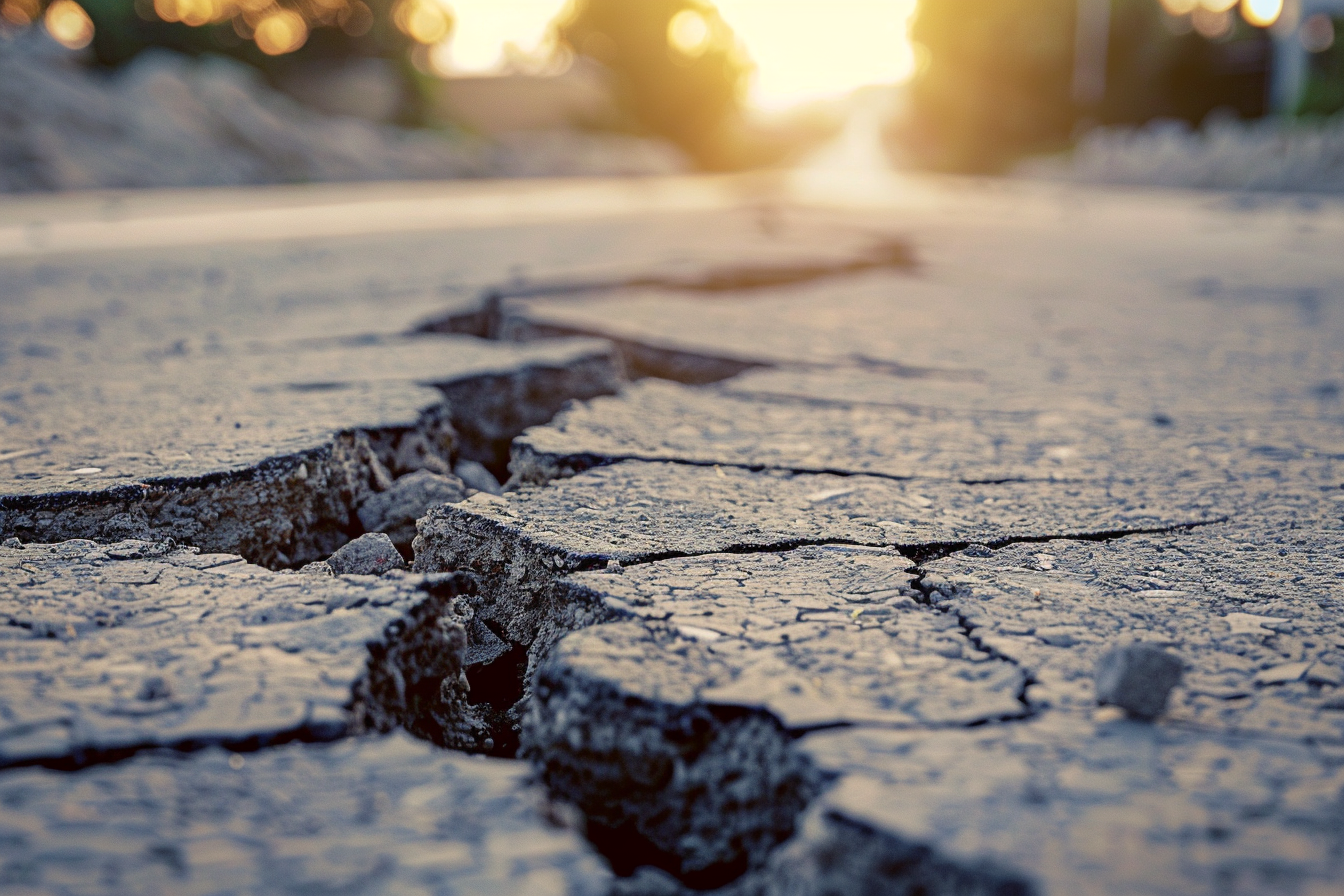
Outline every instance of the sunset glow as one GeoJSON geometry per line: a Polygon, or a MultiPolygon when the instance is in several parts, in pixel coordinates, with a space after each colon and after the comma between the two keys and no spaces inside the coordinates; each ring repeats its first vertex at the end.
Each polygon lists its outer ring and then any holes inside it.
{"type": "MultiPolygon", "coordinates": [[[[833,0],[823,5],[810,0],[720,0],[716,5],[727,24],[733,28],[756,66],[750,101],[759,108],[782,108],[804,101],[843,94],[861,85],[904,81],[914,72],[914,56],[906,35],[915,0],[833,0]]],[[[445,49],[450,71],[461,74],[488,73],[504,69],[510,56],[544,53],[550,21],[563,9],[563,0],[448,0],[456,23],[445,49]]],[[[675,24],[672,40],[694,43],[696,20],[690,16],[675,24]]]]}

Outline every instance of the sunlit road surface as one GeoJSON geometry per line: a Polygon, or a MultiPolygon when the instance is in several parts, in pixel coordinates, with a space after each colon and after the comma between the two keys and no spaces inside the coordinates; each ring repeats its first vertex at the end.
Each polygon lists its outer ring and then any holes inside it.
{"type": "Polygon", "coordinates": [[[776,178],[691,178],[522,180],[259,187],[188,190],[108,191],[82,194],[21,196],[0,199],[0,258],[62,253],[212,245],[228,243],[323,238],[536,224],[642,213],[698,211],[734,205],[746,194],[768,190],[776,178]]]}

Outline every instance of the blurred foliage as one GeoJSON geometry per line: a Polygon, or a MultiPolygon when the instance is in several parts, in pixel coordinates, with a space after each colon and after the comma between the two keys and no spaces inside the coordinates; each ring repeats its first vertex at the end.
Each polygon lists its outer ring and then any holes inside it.
{"type": "Polygon", "coordinates": [[[1026,154],[1066,149],[1080,129],[1097,124],[1140,124],[1156,118],[1175,118],[1198,124],[1215,109],[1249,118],[1266,113],[1269,43],[1266,30],[1249,25],[1232,10],[1224,13],[1222,32],[1207,38],[1193,29],[1190,15],[1171,16],[1157,0],[1111,0],[1104,97],[1095,105],[1080,107],[1072,97],[1077,0],[921,0],[911,30],[921,64],[911,85],[911,112],[890,134],[912,161],[935,169],[977,172],[1001,171],[1026,154]]]}
{"type": "MultiPolygon", "coordinates": [[[[1310,54],[1305,86],[1296,111],[1303,115],[1330,115],[1344,111],[1344,42],[1336,38],[1326,50],[1310,54]]],[[[1334,18],[1334,35],[1344,34],[1344,19],[1334,18]]]]}
{"type": "MultiPolygon", "coordinates": [[[[91,50],[96,63],[111,67],[122,65],[147,48],[161,47],[189,54],[214,53],[236,57],[271,72],[303,59],[363,56],[402,57],[414,41],[396,26],[398,3],[404,5],[408,0],[78,0],[94,25],[91,50]]],[[[49,5],[41,0],[6,0],[6,6],[21,10],[24,20],[36,23],[49,5]]]]}
{"type": "Polygon", "coordinates": [[[558,40],[573,53],[592,59],[611,71],[620,107],[642,129],[676,142],[701,165],[712,169],[735,168],[765,160],[769,150],[756,144],[742,120],[742,103],[751,66],[731,29],[710,4],[696,0],[574,0],[556,22],[558,40]]]}
{"type": "Polygon", "coordinates": [[[920,64],[910,89],[911,115],[902,141],[915,160],[933,168],[963,171],[993,171],[1024,153],[1066,146],[1076,116],[1070,97],[1076,0],[923,0],[910,27],[920,64]]]}
{"type": "Polygon", "coordinates": [[[1092,115],[1102,124],[1137,124],[1158,118],[1183,120],[1195,126],[1216,109],[1247,119],[1267,113],[1270,38],[1266,30],[1249,25],[1233,11],[1226,12],[1226,32],[1213,40],[1202,36],[1192,27],[1189,16],[1172,16],[1151,0],[1113,0],[1105,98],[1092,115]]]}

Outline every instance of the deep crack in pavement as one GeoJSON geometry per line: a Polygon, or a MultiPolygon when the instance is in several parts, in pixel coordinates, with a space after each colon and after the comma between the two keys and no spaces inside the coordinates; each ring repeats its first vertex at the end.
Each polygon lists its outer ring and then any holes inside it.
{"type": "MultiPolygon", "coordinates": [[[[1191,236],[1229,213],[1179,197],[1152,197],[1155,211],[1096,193],[1086,224],[1059,217],[1055,196],[967,194],[897,213],[776,208],[762,229],[758,207],[458,233],[445,249],[420,237],[190,254],[6,262],[0,573],[4,583],[0,712],[1,881],[53,892],[97,885],[114,891],[311,889],[804,896],[837,893],[1323,893],[1344,881],[1344,567],[1344,418],[1328,385],[1340,359],[1339,273],[1326,252],[1278,257],[1240,235],[1194,251],[1191,236]],[[1178,653],[1185,671],[1156,723],[1097,706],[1092,668],[1109,647],[1142,640],[1178,653]],[[414,568],[361,576],[362,552],[324,562],[344,542],[378,531],[414,568]],[[1212,269],[1223,283],[1313,280],[1310,319],[1248,287],[1209,289],[1212,269]]],[[[1327,248],[1344,228],[1344,211],[1333,208],[1238,212],[1327,248]]]]}

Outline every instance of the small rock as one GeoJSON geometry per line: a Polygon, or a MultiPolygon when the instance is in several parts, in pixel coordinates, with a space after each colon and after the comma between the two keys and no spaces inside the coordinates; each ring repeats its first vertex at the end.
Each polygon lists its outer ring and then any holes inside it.
{"type": "Polygon", "coordinates": [[[300,574],[311,575],[330,576],[334,576],[335,572],[327,561],[314,561],[303,566],[299,571],[300,574]]]}
{"type": "Polygon", "coordinates": [[[3,547],[13,549],[19,549],[23,546],[21,541],[15,537],[5,538],[3,542],[3,547]]]}
{"type": "Polygon", "coordinates": [[[499,482],[487,468],[479,462],[463,459],[458,461],[454,468],[454,474],[469,487],[493,495],[503,495],[503,490],[499,482]]]}
{"type": "Polygon", "coordinates": [[[409,546],[415,536],[415,522],[432,508],[445,503],[454,503],[466,499],[466,488],[459,478],[419,469],[394,481],[389,489],[371,496],[359,507],[358,516],[366,531],[386,533],[394,544],[409,546]]]}
{"type": "Polygon", "coordinates": [[[144,680],[137,694],[137,699],[144,701],[152,701],[166,699],[172,696],[172,689],[166,679],[161,676],[152,676],[144,680]]]}
{"type": "Polygon", "coordinates": [[[1255,683],[1262,686],[1284,684],[1299,681],[1313,664],[1309,662],[1297,662],[1278,665],[1261,671],[1254,678],[1255,683]]]}
{"type": "Polygon", "coordinates": [[[1311,683],[1339,686],[1344,683],[1344,673],[1338,668],[1320,663],[1314,663],[1307,672],[1306,679],[1311,683]]]}
{"type": "Polygon", "coordinates": [[[336,575],[380,575],[395,569],[406,569],[406,562],[386,533],[368,533],[346,544],[331,555],[327,562],[336,575]]]}
{"type": "Polygon", "coordinates": [[[1289,622],[1287,618],[1265,616],[1245,613],[1235,612],[1226,614],[1223,619],[1229,625],[1231,634],[1250,634],[1260,636],[1273,635],[1275,626],[1283,626],[1289,622]]]}
{"type": "Polygon", "coordinates": [[[1099,703],[1122,707],[1133,718],[1154,719],[1164,711],[1171,690],[1180,682],[1183,663],[1180,658],[1155,645],[1142,643],[1131,643],[1112,647],[1098,661],[1095,672],[1096,694],[1099,703]]]}

